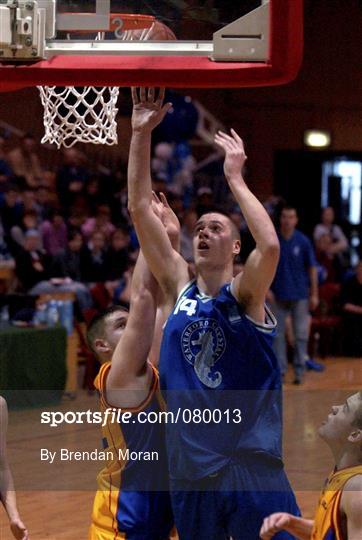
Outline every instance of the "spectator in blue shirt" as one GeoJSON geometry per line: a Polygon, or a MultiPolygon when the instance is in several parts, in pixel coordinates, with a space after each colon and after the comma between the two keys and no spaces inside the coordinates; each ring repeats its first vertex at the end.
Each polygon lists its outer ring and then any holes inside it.
{"type": "Polygon", "coordinates": [[[12,170],[9,163],[8,163],[4,149],[5,139],[4,135],[0,132],[0,189],[5,183],[5,182],[9,180],[13,174],[12,170]]]}
{"type": "Polygon", "coordinates": [[[280,258],[275,277],[271,287],[274,306],[274,312],[278,322],[278,333],[274,343],[274,349],[279,361],[283,376],[287,369],[287,362],[285,332],[285,322],[287,315],[291,315],[295,339],[295,345],[293,362],[295,375],[294,385],[302,382],[305,366],[309,333],[309,309],[314,310],[317,306],[319,301],[318,297],[317,264],[311,241],[302,233],[296,229],[298,218],[296,208],[286,207],[281,211],[280,222],[280,229],[278,234],[280,243],[280,258]]]}
{"type": "Polygon", "coordinates": [[[69,148],[64,150],[63,156],[64,156],[63,162],[57,173],[56,182],[56,188],[61,206],[65,214],[69,214],[69,208],[80,202],[84,199],[85,193],[85,187],[89,178],[89,173],[83,163],[84,159],[84,155],[75,148],[69,148]]]}
{"type": "Polygon", "coordinates": [[[350,278],[346,280],[342,287],[342,292],[341,296],[343,309],[342,313],[344,325],[345,354],[358,357],[362,356],[362,299],[362,260],[360,260],[356,267],[355,272],[350,278]]]}

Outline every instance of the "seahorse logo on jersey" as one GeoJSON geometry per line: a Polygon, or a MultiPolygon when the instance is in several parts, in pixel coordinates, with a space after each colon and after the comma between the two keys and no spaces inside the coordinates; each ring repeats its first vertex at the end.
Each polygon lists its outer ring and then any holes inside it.
{"type": "Polygon", "coordinates": [[[226,343],[224,332],[215,319],[203,319],[190,323],[184,330],[181,337],[181,345],[185,359],[193,366],[196,374],[200,381],[205,385],[211,388],[216,388],[222,383],[222,376],[220,372],[212,369],[225,351],[226,343]]]}

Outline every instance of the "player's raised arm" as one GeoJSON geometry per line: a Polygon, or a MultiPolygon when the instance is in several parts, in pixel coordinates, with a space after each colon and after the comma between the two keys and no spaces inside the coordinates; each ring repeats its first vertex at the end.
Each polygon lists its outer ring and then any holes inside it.
{"type": "Polygon", "coordinates": [[[264,304],[265,296],[273,279],[279,259],[279,241],[273,224],[265,209],[246,184],[242,175],[242,171],[246,158],[243,141],[235,131],[231,129],[231,136],[219,131],[215,138],[215,143],[225,151],[224,172],[231,191],[240,207],[251,233],[256,243],[256,247],[247,260],[243,272],[235,277],[234,284],[234,291],[239,301],[246,305],[246,312],[257,321],[264,322],[264,304]]]}
{"type": "MultiPolygon", "coordinates": [[[[136,406],[145,398],[144,389],[148,390],[151,382],[152,372],[148,365],[147,360],[157,364],[163,324],[166,318],[165,311],[166,299],[150,270],[141,250],[132,276],[130,312],[127,325],[113,354],[110,372],[107,379],[107,395],[112,404],[120,406],[136,406]],[[119,394],[119,389],[127,389],[127,393],[119,394]]],[[[151,204],[152,211],[155,217],[160,223],[173,247],[178,251],[180,232],[180,225],[176,216],[168,204],[166,197],[162,193],[160,200],[154,193],[151,204]]]]}
{"type": "Polygon", "coordinates": [[[10,523],[10,528],[14,537],[18,540],[28,540],[29,536],[26,528],[21,519],[17,508],[16,497],[12,475],[6,455],[6,437],[8,421],[8,412],[6,402],[0,395],[0,424],[1,428],[0,433],[0,499],[8,515],[10,523]]]}
{"type": "MultiPolygon", "coordinates": [[[[166,197],[162,192],[159,199],[155,193],[153,196],[152,206],[154,212],[160,219],[166,231],[172,246],[178,253],[180,250],[180,223],[177,217],[169,205],[166,197]]],[[[167,296],[159,286],[157,298],[157,305],[156,316],[153,340],[151,350],[149,356],[149,360],[156,368],[159,363],[159,357],[163,333],[163,327],[173,306],[173,300],[167,296]]]]}
{"type": "Polygon", "coordinates": [[[148,388],[152,373],[148,368],[147,361],[152,344],[155,320],[158,285],[155,279],[150,272],[141,250],[132,276],[130,311],[127,324],[112,356],[111,368],[107,380],[107,400],[117,406],[137,406],[146,396],[141,395],[144,388],[148,388]],[[128,389],[127,393],[122,396],[116,394],[119,389],[128,389]],[[135,387],[136,393],[132,396],[130,385],[135,387]]]}
{"type": "Polygon", "coordinates": [[[152,197],[152,187],[150,166],[151,132],[160,123],[171,106],[170,102],[163,106],[164,90],[147,89],[143,88],[138,89],[132,88],[133,107],[132,122],[132,136],[130,148],[128,171],[128,204],[130,213],[135,226],[141,247],[150,269],[163,289],[176,300],[178,292],[187,281],[188,272],[186,263],[182,258],[173,248],[164,228],[153,212],[151,207],[152,197]]]}

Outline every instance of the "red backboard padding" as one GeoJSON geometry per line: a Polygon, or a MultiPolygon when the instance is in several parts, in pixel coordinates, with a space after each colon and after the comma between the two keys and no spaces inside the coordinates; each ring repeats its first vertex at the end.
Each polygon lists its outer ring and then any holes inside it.
{"type": "Polygon", "coordinates": [[[206,57],[174,56],[57,56],[48,61],[41,61],[31,65],[13,66],[0,66],[0,91],[9,91],[36,85],[79,86],[161,86],[188,88],[222,88],[253,87],[286,84],[295,78],[301,66],[303,50],[303,0],[271,0],[271,57],[269,63],[212,62],[206,57]]]}

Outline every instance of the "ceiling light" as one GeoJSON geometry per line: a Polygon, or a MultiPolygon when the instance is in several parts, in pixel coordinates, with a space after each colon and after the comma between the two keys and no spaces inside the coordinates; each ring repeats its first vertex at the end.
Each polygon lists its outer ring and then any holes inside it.
{"type": "Polygon", "coordinates": [[[304,133],[304,143],[306,146],[318,148],[322,148],[330,146],[331,142],[331,136],[329,131],[319,130],[306,130],[304,133]]]}

